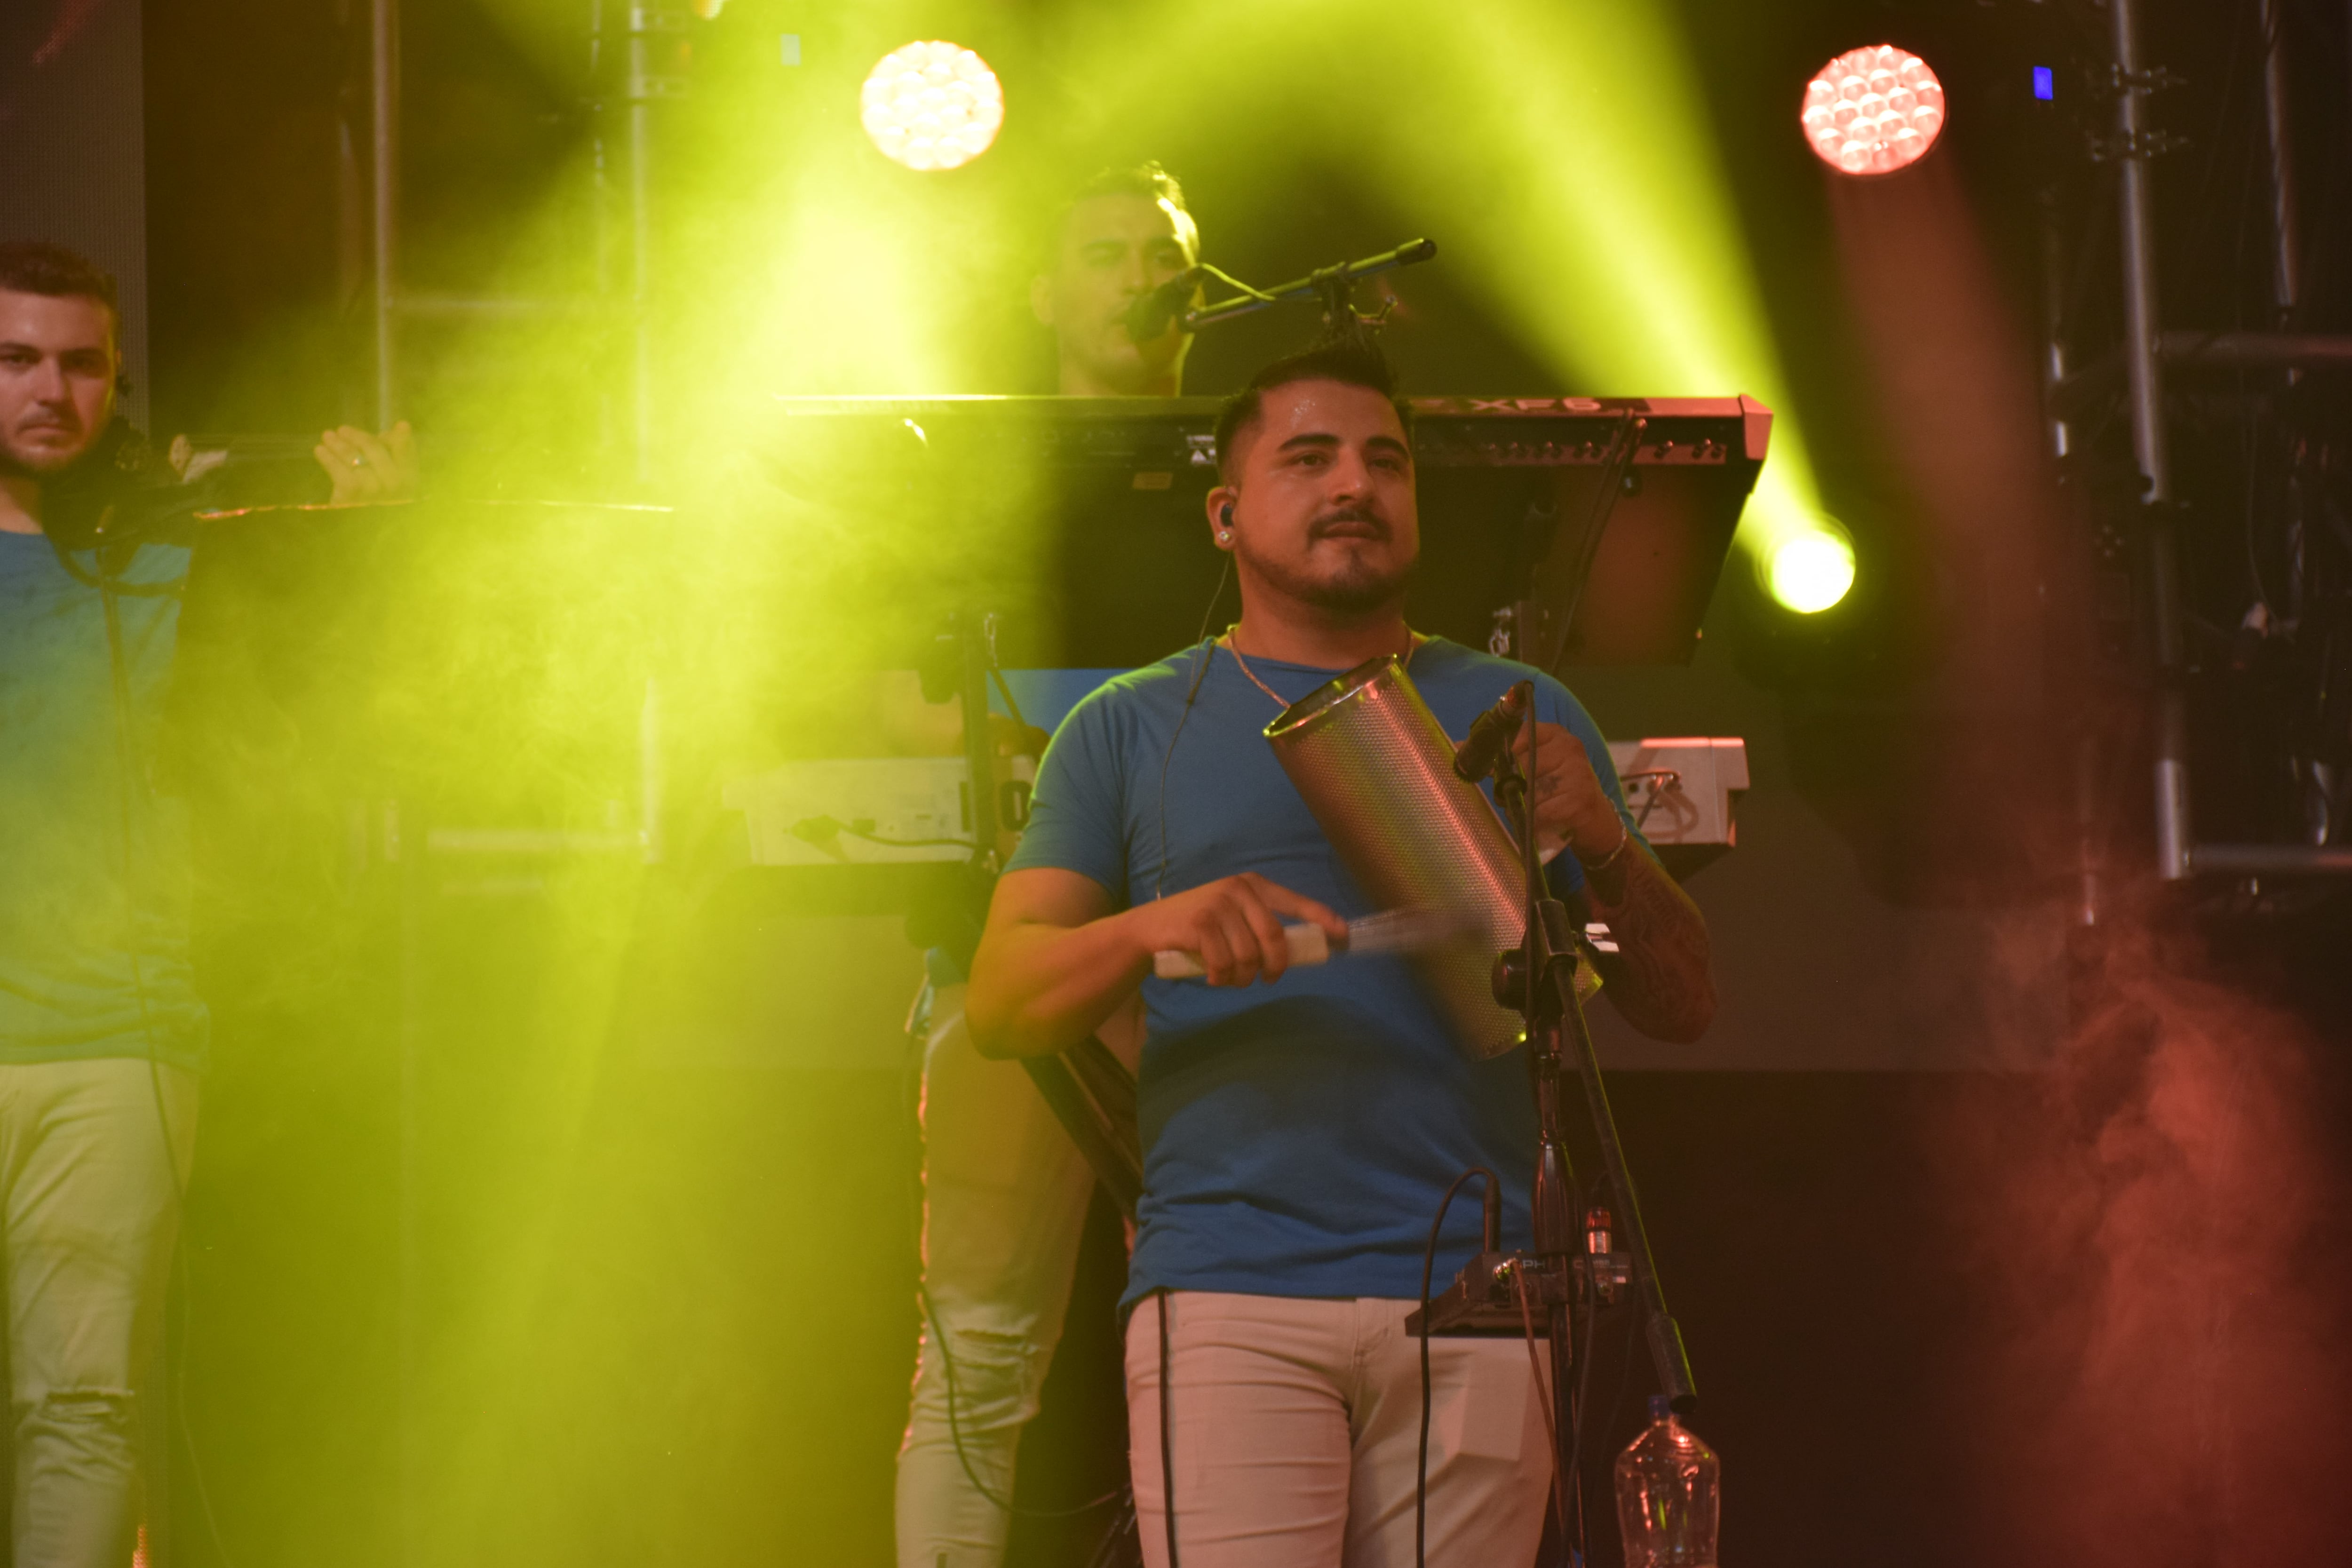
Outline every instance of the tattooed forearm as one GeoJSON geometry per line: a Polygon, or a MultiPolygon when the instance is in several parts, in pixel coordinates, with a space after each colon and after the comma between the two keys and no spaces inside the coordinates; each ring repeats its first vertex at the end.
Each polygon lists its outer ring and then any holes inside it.
{"type": "Polygon", "coordinates": [[[1620,952],[1600,955],[1606,993],[1621,1015],[1637,1030],[1654,1038],[1684,1044],[1697,1039],[1715,1016],[1716,997],[1710,973],[1709,941],[1703,916],[1685,893],[1638,842],[1614,862],[1588,876],[1586,895],[1595,919],[1607,922],[1620,952]]]}

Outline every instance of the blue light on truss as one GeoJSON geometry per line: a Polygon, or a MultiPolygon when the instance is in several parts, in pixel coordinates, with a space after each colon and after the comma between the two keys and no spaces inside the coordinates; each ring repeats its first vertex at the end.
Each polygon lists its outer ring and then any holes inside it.
{"type": "Polygon", "coordinates": [[[2035,100],[2051,102],[2054,98],[2054,82],[2052,68],[2035,65],[2032,68],[2032,90],[2035,100]]]}

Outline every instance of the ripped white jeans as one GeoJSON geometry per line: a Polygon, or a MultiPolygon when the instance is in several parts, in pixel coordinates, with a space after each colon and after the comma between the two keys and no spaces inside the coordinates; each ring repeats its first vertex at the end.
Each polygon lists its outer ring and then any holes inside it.
{"type": "Polygon", "coordinates": [[[0,1224],[4,1224],[9,1370],[14,1442],[13,1561],[21,1568],[117,1568],[130,1561],[138,1496],[142,1392],[161,1336],[166,1286],[179,1215],[157,1090],[169,1118],[170,1152],[184,1183],[193,1151],[199,1091],[193,1073],[132,1058],[0,1065],[0,1224]]]}
{"type": "Polygon", "coordinates": [[[1011,1518],[965,1475],[965,1462],[996,1499],[1011,1499],[1020,1433],[1034,1414],[1066,1316],[1094,1176],[1019,1063],[982,1059],[973,1048],[963,1023],[963,987],[941,986],[932,1005],[922,1108],[925,1140],[924,1269],[933,1308],[945,1330],[955,1379],[954,1426],[950,1422],[947,1368],[928,1323],[924,1328],[908,1426],[898,1459],[896,1520],[898,1568],[994,1568],[1003,1555],[1011,1518]]]}

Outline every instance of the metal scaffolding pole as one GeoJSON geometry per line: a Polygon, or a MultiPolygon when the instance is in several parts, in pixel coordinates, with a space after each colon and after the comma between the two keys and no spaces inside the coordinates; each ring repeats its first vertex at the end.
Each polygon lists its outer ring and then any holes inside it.
{"type": "Polygon", "coordinates": [[[635,480],[644,487],[656,478],[657,362],[653,305],[658,282],[655,213],[658,101],[682,94],[686,84],[677,70],[680,44],[690,16],[663,0],[635,0],[628,5],[624,100],[626,111],[629,299],[632,337],[631,434],[635,480]]]}
{"type": "Polygon", "coordinates": [[[396,281],[394,258],[397,237],[397,161],[399,73],[399,16],[397,0],[369,0],[369,35],[373,305],[375,354],[374,416],[377,429],[388,429],[396,420],[396,281]]]}
{"type": "MultiPolygon", "coordinates": [[[[424,952],[422,906],[424,838],[412,814],[386,824],[387,849],[399,861],[400,987],[397,1095],[395,1349],[398,1384],[394,1415],[395,1473],[394,1561],[405,1568],[423,1561],[423,1414],[420,1406],[424,1353],[420,1288],[422,1267],[422,1100],[419,1079],[423,1044],[424,952]],[[407,856],[399,855],[402,827],[413,829],[407,856]]],[[[368,0],[369,141],[368,179],[370,263],[374,352],[374,427],[387,430],[398,419],[397,284],[400,22],[398,0],[368,0]]]]}
{"type": "MultiPolygon", "coordinates": [[[[2054,185],[2045,185],[2037,197],[2041,298],[2041,363],[2045,437],[2052,462],[2062,463],[2075,450],[2074,434],[2062,395],[2071,371],[2066,345],[2065,258],[2059,192],[2054,185]]],[[[2095,710],[2086,705],[2074,744],[2074,899],[2070,919],[2077,931],[2094,931],[2105,919],[2104,826],[2098,784],[2101,773],[2101,735],[2095,710]]]]}
{"type": "Polygon", "coordinates": [[[2258,16],[2264,46],[2263,89],[2273,204],[2272,210],[2274,241],[2273,293],[2279,328],[2292,331],[2301,299],[2302,247],[2292,141],[2287,60],[2282,31],[2284,24],[2279,0],[2259,0],[2258,16]]]}
{"type": "Polygon", "coordinates": [[[2065,258],[2058,191],[2047,186],[2037,196],[2042,329],[2041,361],[2044,411],[2044,431],[2053,460],[2066,458],[2074,450],[2073,428],[2061,395],[2072,373],[2065,343],[2065,258]]]}
{"type": "Polygon", "coordinates": [[[653,437],[653,346],[650,314],[654,271],[652,204],[654,45],[649,7],[636,6],[631,12],[628,110],[632,346],[632,431],[635,479],[641,486],[649,482],[653,437]]]}
{"type": "MultiPolygon", "coordinates": [[[[2170,333],[2161,344],[2167,358],[2184,366],[2280,371],[2290,388],[2310,372],[2340,370],[2352,363],[2352,337],[2296,333],[2302,299],[2303,247],[2292,124],[2284,11],[2278,0],[2256,0],[2263,52],[2263,89],[2273,235],[2272,298],[2274,332],[2170,333]]],[[[2305,786],[2305,843],[2196,844],[2190,851],[2191,868],[2200,873],[2242,877],[2327,877],[2352,874],[2352,847],[2333,844],[2335,784],[2314,758],[2297,758],[2297,775],[2305,786]]],[[[2292,554],[2300,553],[2300,476],[2289,468],[2284,503],[2292,554]]],[[[2285,576],[2285,616],[2299,618],[2302,573],[2296,566],[2285,576]]]]}
{"type": "Polygon", "coordinates": [[[2144,500],[2149,521],[2150,593],[2158,679],[2155,773],[2157,848],[2159,877],[2173,881],[2189,876],[2191,838],[2185,680],[2186,649],[2177,526],[2171,513],[2173,489],[2165,436],[2152,195],[2152,165],[2158,141],[2147,125],[2147,98],[2160,83],[2142,59],[2136,0],[2111,0],[2116,79],[2126,335],[2124,356],[2135,457],[2147,485],[2144,500]]]}

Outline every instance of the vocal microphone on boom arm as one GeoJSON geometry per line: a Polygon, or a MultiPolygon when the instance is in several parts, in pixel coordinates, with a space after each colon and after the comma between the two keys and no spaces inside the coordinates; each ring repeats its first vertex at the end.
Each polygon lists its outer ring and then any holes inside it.
{"type": "Polygon", "coordinates": [[[1131,341],[1139,344],[1158,338],[1185,310],[1202,278],[1201,268],[1192,268],[1155,289],[1138,296],[1129,306],[1123,317],[1125,329],[1131,341]]]}

